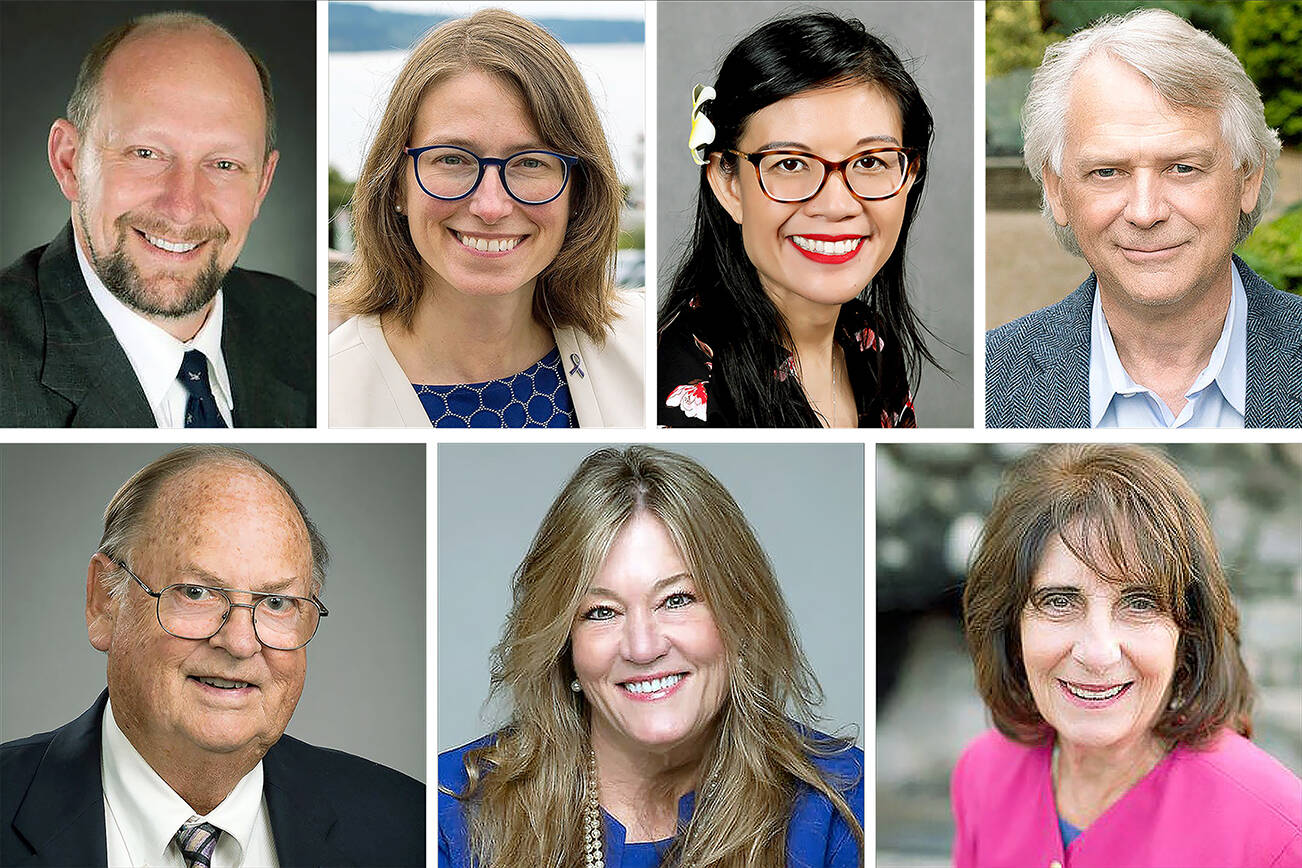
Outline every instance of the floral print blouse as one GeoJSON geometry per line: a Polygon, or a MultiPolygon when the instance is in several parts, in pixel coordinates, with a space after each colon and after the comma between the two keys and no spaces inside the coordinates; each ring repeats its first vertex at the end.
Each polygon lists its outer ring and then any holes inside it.
{"type": "MultiPolygon", "coordinates": [[[[835,338],[845,355],[861,428],[917,427],[902,351],[878,326],[867,305],[856,298],[843,305],[835,328],[835,338]]],[[[713,350],[710,336],[702,332],[702,318],[698,316],[699,298],[695,300],[661,327],[658,350],[658,393],[657,422],[660,427],[736,427],[738,423],[709,403],[711,384],[717,381],[713,369],[713,350]]],[[[773,374],[779,382],[786,383],[804,400],[797,377],[795,357],[789,353],[773,374]]]]}

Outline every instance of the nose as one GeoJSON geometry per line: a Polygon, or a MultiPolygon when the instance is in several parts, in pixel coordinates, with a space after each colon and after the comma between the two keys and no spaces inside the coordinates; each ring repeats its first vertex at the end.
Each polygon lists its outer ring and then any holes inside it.
{"type": "Polygon", "coordinates": [[[1072,647],[1072,655],[1074,660],[1091,673],[1103,674],[1112,666],[1120,662],[1122,656],[1119,639],[1109,613],[1099,612],[1088,617],[1081,626],[1072,647]]]}
{"type": "Polygon", "coordinates": [[[154,203],[157,210],[175,223],[183,225],[193,222],[203,211],[203,180],[200,174],[200,168],[196,166],[188,166],[178,162],[161,175],[162,186],[154,203]]]}
{"type": "Polygon", "coordinates": [[[1165,220],[1168,216],[1169,209],[1162,180],[1152,171],[1136,171],[1128,188],[1124,216],[1129,223],[1140,228],[1149,228],[1165,220]]]}
{"type": "Polygon", "coordinates": [[[515,204],[504,187],[501,168],[494,166],[487,166],[479,185],[470,198],[469,208],[470,212],[487,224],[494,224],[508,215],[515,204]]]}
{"type": "Polygon", "coordinates": [[[256,635],[253,618],[253,612],[249,605],[233,603],[226,621],[218,632],[207,641],[222,648],[236,658],[248,658],[259,652],[262,646],[256,635]]]}
{"type": "Polygon", "coordinates": [[[625,619],[622,654],[631,663],[644,664],[653,662],[666,654],[668,649],[668,639],[654,617],[648,613],[630,613],[625,619]]]}
{"type": "Polygon", "coordinates": [[[806,204],[806,213],[836,220],[857,216],[863,212],[863,203],[850,190],[842,173],[838,171],[831,171],[819,193],[806,204]]]}

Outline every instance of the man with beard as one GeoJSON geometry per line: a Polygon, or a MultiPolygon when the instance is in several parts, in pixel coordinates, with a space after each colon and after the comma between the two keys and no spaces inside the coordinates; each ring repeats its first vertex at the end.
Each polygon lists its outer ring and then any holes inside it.
{"type": "Polygon", "coordinates": [[[0,275],[0,426],[273,427],[315,425],[313,298],[286,279],[233,267],[273,178],[279,155],[274,148],[274,108],[268,69],[221,26],[193,13],[168,12],[140,17],[107,33],[84,58],[66,114],[51,126],[48,148],[50,166],[71,208],[71,221],[53,242],[24,255],[0,275]]]}

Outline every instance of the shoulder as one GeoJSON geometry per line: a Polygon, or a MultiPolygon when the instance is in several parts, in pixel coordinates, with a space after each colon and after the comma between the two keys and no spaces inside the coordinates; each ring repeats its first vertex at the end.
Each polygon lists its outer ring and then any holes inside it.
{"type": "Polygon", "coordinates": [[[319,796],[324,797],[336,796],[347,802],[370,800],[383,804],[413,807],[411,799],[424,800],[425,785],[404,773],[356,755],[338,750],[312,745],[285,734],[268,753],[269,758],[275,751],[278,760],[307,765],[316,769],[317,779],[313,782],[320,787],[319,796]]]}
{"type": "Polygon", "coordinates": [[[1180,747],[1172,755],[1173,773],[1181,777],[1180,792],[1201,793],[1200,798],[1221,798],[1244,807],[1253,806],[1269,817],[1274,817],[1298,834],[1302,834],[1302,781],[1272,756],[1250,741],[1229,729],[1223,729],[1202,749],[1180,747]]]}
{"type": "Polygon", "coordinates": [[[1047,762],[1048,746],[1030,746],[1015,742],[996,730],[990,729],[969,742],[958,759],[951,780],[951,788],[956,800],[979,791],[985,796],[997,797],[1022,790],[1036,781],[1047,762]]]}
{"type": "Polygon", "coordinates": [[[39,263],[48,245],[44,245],[26,252],[0,271],[0,305],[7,309],[12,302],[35,297],[38,284],[39,263]]]}
{"type": "Polygon", "coordinates": [[[702,328],[702,319],[690,304],[668,316],[659,329],[657,344],[657,423],[663,427],[704,427],[707,423],[710,382],[714,375],[714,350],[710,343],[712,339],[702,328]]]}
{"type": "Polygon", "coordinates": [[[1091,313],[1095,288],[1095,279],[1092,274],[1083,284],[1059,302],[1028,314],[986,333],[987,366],[1007,361],[1016,356],[1027,352],[1033,344],[1047,342],[1062,342],[1068,338],[1088,337],[1088,324],[1091,313]]]}
{"type": "Polygon", "coordinates": [[[315,318],[315,296],[288,279],[265,272],[232,268],[223,283],[229,303],[244,311],[267,315],[276,315],[295,319],[307,317],[309,327],[315,318]]]}
{"type": "MultiPolygon", "coordinates": [[[[824,794],[802,784],[797,792],[788,832],[788,853],[791,864],[859,865],[859,847],[854,829],[824,794]]],[[[845,800],[861,830],[864,824],[865,804],[864,753],[854,745],[843,746],[834,738],[812,730],[801,732],[810,749],[808,757],[826,783],[838,791],[845,800]]]]}
{"type": "Polygon", "coordinates": [[[332,366],[337,358],[345,362],[368,354],[364,333],[379,331],[378,318],[374,316],[355,315],[337,326],[328,336],[328,355],[332,366]]]}
{"type": "Polygon", "coordinates": [[[1232,259],[1242,280],[1247,298],[1250,313],[1296,327],[1302,326],[1302,297],[1276,288],[1251,269],[1247,264],[1236,256],[1232,259]]]}
{"type": "Polygon", "coordinates": [[[463,791],[468,781],[464,763],[464,758],[468,752],[492,745],[499,738],[496,732],[479,738],[462,746],[440,753],[438,757],[438,781],[440,789],[440,800],[442,800],[444,788],[458,794],[463,791]]]}

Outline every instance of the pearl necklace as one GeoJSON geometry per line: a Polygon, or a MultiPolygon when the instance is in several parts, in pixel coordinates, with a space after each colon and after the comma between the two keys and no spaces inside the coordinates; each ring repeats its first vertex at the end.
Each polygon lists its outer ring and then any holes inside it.
{"type": "Polygon", "coordinates": [[[598,786],[596,768],[595,750],[590,747],[587,768],[587,800],[583,810],[585,862],[587,868],[604,868],[603,827],[598,797],[598,786]]]}

